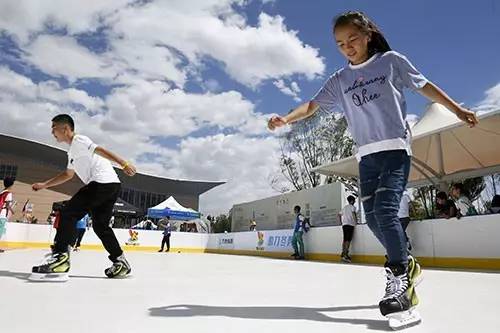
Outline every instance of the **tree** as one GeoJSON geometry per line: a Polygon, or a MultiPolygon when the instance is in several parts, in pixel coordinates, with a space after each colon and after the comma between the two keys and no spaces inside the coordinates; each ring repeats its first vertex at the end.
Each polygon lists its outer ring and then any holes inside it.
{"type": "Polygon", "coordinates": [[[215,218],[215,222],[213,225],[213,233],[218,233],[231,232],[231,218],[230,214],[229,216],[225,214],[221,214],[215,218]]]}
{"type": "Polygon", "coordinates": [[[427,186],[423,186],[418,188],[414,190],[413,195],[418,208],[414,212],[416,219],[427,219],[434,218],[435,214],[434,215],[435,209],[435,198],[437,191],[436,187],[432,185],[427,186]]]}
{"type": "MultiPolygon", "coordinates": [[[[321,178],[319,174],[312,171],[312,169],[323,164],[351,156],[354,143],[347,131],[347,123],[345,119],[337,114],[318,111],[315,115],[305,121],[298,122],[291,126],[291,130],[280,137],[281,158],[279,162],[280,170],[283,175],[293,187],[296,190],[300,190],[315,187],[321,184],[321,178]]],[[[350,191],[357,192],[357,183],[355,179],[349,179],[341,177],[333,176],[324,178],[324,182],[341,181],[350,191]]],[[[270,180],[273,187],[276,183],[276,177],[270,180]]]]}

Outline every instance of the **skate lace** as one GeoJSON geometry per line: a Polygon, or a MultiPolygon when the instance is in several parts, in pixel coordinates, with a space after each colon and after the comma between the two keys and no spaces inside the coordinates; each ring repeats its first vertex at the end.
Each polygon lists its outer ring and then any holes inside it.
{"type": "Polygon", "coordinates": [[[58,257],[62,254],[54,253],[49,253],[45,255],[41,262],[42,266],[44,264],[51,264],[55,262],[60,258],[58,257]]]}
{"type": "Polygon", "coordinates": [[[386,267],[384,273],[387,279],[386,285],[385,292],[383,299],[398,297],[405,293],[408,288],[409,284],[408,277],[406,273],[396,277],[390,269],[386,267]]]}
{"type": "Polygon", "coordinates": [[[391,270],[389,268],[385,268],[384,272],[383,273],[386,277],[386,284],[385,293],[383,297],[383,299],[387,299],[388,298],[395,293],[398,288],[398,284],[397,286],[398,281],[395,277],[391,270]]]}

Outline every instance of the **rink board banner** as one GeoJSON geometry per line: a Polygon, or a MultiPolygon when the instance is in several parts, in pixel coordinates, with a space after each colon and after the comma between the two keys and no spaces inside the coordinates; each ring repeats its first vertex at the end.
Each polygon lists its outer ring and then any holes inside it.
{"type": "MultiPolygon", "coordinates": [[[[463,219],[412,221],[407,229],[413,248],[413,254],[418,257],[424,266],[487,269],[500,270],[500,248],[497,237],[500,233],[500,215],[485,215],[483,216],[464,217],[463,219]]],[[[172,232],[171,243],[172,249],[187,252],[204,252],[234,254],[257,255],[283,258],[288,257],[293,250],[291,243],[293,231],[289,230],[271,230],[217,234],[208,234],[172,232]]],[[[0,248],[47,248],[52,242],[56,231],[49,225],[6,223],[6,233],[0,241],[0,248]]],[[[342,238],[342,229],[338,226],[314,228],[303,235],[305,246],[306,258],[313,260],[337,261],[341,252],[342,238]]],[[[351,254],[355,262],[372,263],[382,263],[385,252],[366,225],[358,225],[354,232],[351,254]]],[[[139,230],[133,238],[127,229],[113,229],[120,243],[127,250],[155,251],[159,249],[163,235],[161,231],[139,230]]],[[[82,243],[82,249],[102,249],[100,241],[91,229],[85,233],[82,243]]]]}

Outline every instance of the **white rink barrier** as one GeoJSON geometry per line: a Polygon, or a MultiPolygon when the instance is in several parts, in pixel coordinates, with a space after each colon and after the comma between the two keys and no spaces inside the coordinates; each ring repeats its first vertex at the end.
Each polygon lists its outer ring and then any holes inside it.
{"type": "MultiPolygon", "coordinates": [[[[500,270],[500,214],[444,220],[440,219],[410,222],[407,232],[413,247],[413,253],[424,266],[484,269],[500,270]]],[[[293,251],[291,244],[292,230],[259,231],[215,234],[206,234],[173,232],[171,238],[172,251],[193,252],[202,252],[266,256],[280,258],[288,258],[293,251]]],[[[340,226],[331,227],[313,228],[304,235],[306,258],[311,260],[338,261],[342,242],[342,230],[340,226]]],[[[0,247],[14,248],[25,247],[48,247],[56,233],[50,226],[13,223],[8,223],[6,233],[0,241],[0,247]]],[[[383,263],[385,252],[366,225],[358,225],[355,230],[351,251],[354,262],[373,263],[383,263]]],[[[137,240],[132,240],[128,229],[114,229],[120,244],[124,245],[126,250],[134,249],[148,251],[158,250],[163,236],[161,231],[138,230],[137,240]]],[[[83,249],[103,248],[93,230],[87,230],[81,245],[83,249]]]]}

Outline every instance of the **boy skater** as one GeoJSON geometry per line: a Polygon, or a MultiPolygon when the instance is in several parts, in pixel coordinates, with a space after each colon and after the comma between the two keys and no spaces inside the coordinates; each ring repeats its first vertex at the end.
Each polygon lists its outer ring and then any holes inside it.
{"type": "Polygon", "coordinates": [[[30,280],[41,281],[67,281],[70,262],[68,248],[74,240],[76,232],[76,222],[89,213],[93,219],[93,228],[109,255],[109,259],[113,262],[112,266],[105,270],[105,275],[111,278],[124,277],[130,273],[131,269],[115,236],[109,224],[114,204],[118,197],[120,189],[120,181],[110,161],[114,162],[122,167],[123,171],[129,176],[133,176],[137,172],[134,166],[113,153],[95,144],[87,137],[75,133],[74,122],[68,114],[60,114],[52,119],[52,133],[58,142],[63,142],[69,144],[67,169],[58,175],[44,182],[32,184],[32,190],[37,191],[64,183],[70,180],[76,173],[85,185],[70,199],[62,209],[60,214],[61,218],[55,239],[52,253],[43,264],[33,267],[30,280]]]}

